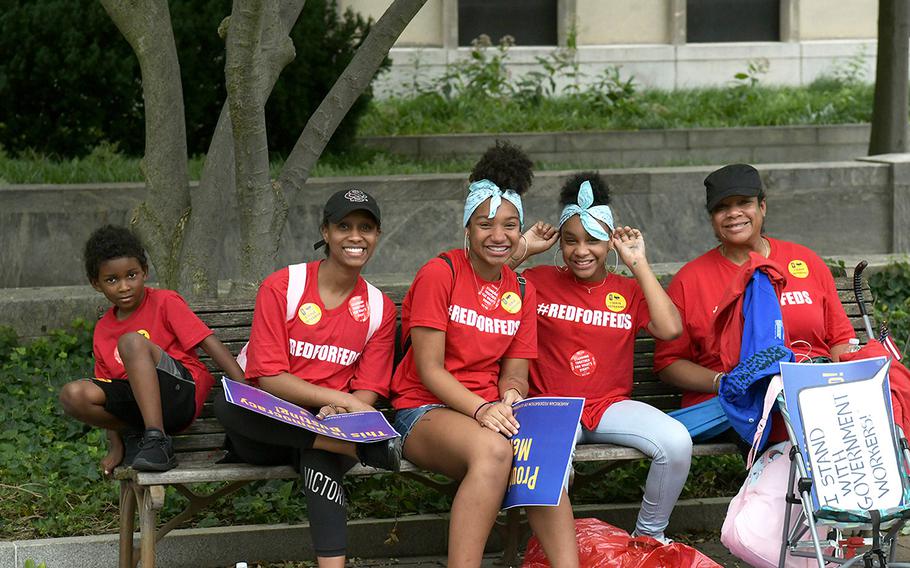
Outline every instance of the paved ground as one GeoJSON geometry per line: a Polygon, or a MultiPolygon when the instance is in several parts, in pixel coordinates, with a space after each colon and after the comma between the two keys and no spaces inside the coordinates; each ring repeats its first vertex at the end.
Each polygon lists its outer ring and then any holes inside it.
{"type": "MultiPolygon", "coordinates": [[[[679,540],[690,545],[701,551],[726,568],[749,568],[747,564],[733,557],[720,542],[718,534],[706,534],[704,535],[685,535],[679,540]]],[[[388,559],[355,559],[348,563],[351,568],[376,568],[385,567],[408,568],[442,566],[446,565],[444,557],[416,557],[414,558],[388,559]]],[[[899,541],[899,549],[897,559],[901,561],[910,561],[910,536],[904,536],[899,541]]],[[[267,568],[302,568],[314,565],[310,563],[300,563],[290,562],[281,564],[269,564],[267,568]]],[[[483,563],[483,568],[503,568],[497,563],[498,555],[487,555],[483,563]]],[[[265,568],[265,566],[251,564],[249,568],[265,568]]]]}

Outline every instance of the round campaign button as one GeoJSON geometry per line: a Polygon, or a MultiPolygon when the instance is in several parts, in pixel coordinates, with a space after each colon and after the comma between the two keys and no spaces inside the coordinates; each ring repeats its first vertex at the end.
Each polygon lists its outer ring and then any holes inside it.
{"type": "Polygon", "coordinates": [[[365,322],[369,317],[369,303],[361,296],[355,296],[348,301],[348,309],[351,316],[356,322],[365,322]]]}
{"type": "Polygon", "coordinates": [[[574,374],[580,377],[585,377],[594,373],[597,365],[596,360],[592,353],[582,349],[574,353],[569,360],[570,368],[574,374]]]}
{"type": "Polygon", "coordinates": [[[320,307],[314,303],[304,303],[298,311],[298,318],[304,323],[308,325],[314,325],[320,321],[322,316],[322,312],[320,307]]]}
{"type": "Polygon", "coordinates": [[[626,300],[623,295],[617,292],[610,292],[606,295],[605,304],[608,309],[614,312],[621,312],[626,308],[627,304],[626,300]]]}
{"type": "Polygon", "coordinates": [[[514,314],[520,311],[522,307],[522,302],[520,296],[514,292],[509,291],[502,295],[501,302],[500,302],[503,308],[510,314],[514,314]]]}
{"type": "Polygon", "coordinates": [[[804,261],[796,259],[789,262],[788,267],[788,272],[795,277],[803,279],[808,277],[809,271],[807,264],[804,261]]]}
{"type": "Polygon", "coordinates": [[[136,334],[137,333],[141,335],[147,339],[150,339],[150,334],[147,330],[143,329],[139,329],[141,330],[137,330],[136,334]]]}

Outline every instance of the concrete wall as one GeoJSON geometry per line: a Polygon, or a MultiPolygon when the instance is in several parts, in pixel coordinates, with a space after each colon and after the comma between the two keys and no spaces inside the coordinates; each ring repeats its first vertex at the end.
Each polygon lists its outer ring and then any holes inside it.
{"type": "Polygon", "coordinates": [[[604,167],[658,166],[739,161],[753,163],[835,161],[855,159],[868,153],[869,124],[849,125],[658,130],[567,132],[558,133],[470,134],[370,137],[360,139],[367,145],[387,151],[421,159],[438,159],[444,157],[477,157],[497,140],[504,139],[519,145],[537,162],[561,164],[599,164],[604,167]]]}
{"type": "MultiPolygon", "coordinates": [[[[892,195],[895,190],[905,191],[910,185],[910,173],[893,176],[892,165],[861,162],[806,163],[761,166],[769,198],[767,227],[771,235],[804,243],[823,255],[895,252],[893,244],[906,236],[909,219],[893,218],[892,195]]],[[[383,209],[383,234],[379,249],[365,272],[411,274],[436,253],[462,244],[463,232],[460,225],[466,182],[466,174],[312,179],[300,199],[292,205],[279,253],[277,266],[317,258],[311,244],[318,238],[317,226],[324,201],[333,191],[356,186],[375,194],[383,209]]],[[[94,186],[19,186],[0,189],[0,287],[79,285],[85,282],[81,261],[81,247],[91,231],[104,222],[127,223],[130,209],[142,199],[144,190],[140,184],[94,186]]],[[[703,179],[714,166],[611,170],[603,171],[613,190],[617,221],[643,228],[652,262],[678,262],[691,259],[715,244],[704,211],[703,179]]],[[[538,172],[532,192],[525,199],[527,220],[558,219],[557,191],[568,172],[538,172]]],[[[222,280],[236,273],[238,235],[230,228],[220,249],[211,252],[223,260],[222,280]]],[[[211,221],[227,227],[236,226],[231,208],[224,217],[211,221]]]]}
{"type": "MultiPolygon", "coordinates": [[[[688,44],[674,45],[662,43],[580,46],[577,51],[577,57],[582,75],[578,82],[583,87],[591,85],[606,67],[619,66],[623,79],[633,75],[637,84],[647,88],[671,89],[710,86],[728,86],[734,82],[734,75],[747,70],[751,61],[760,60],[767,63],[767,72],[758,77],[762,85],[807,85],[821,76],[830,75],[850,62],[859,61],[860,79],[872,83],[875,73],[876,41],[869,39],[775,42],[749,42],[718,44],[688,44]]],[[[448,65],[471,56],[468,48],[398,48],[391,49],[392,68],[378,77],[373,84],[375,93],[379,98],[413,94],[412,85],[416,82],[432,86],[433,80],[444,74],[448,65]]],[[[517,47],[510,50],[505,63],[514,79],[533,70],[541,70],[535,59],[551,57],[555,47],[517,47]]]]}
{"type": "MultiPolygon", "coordinates": [[[[428,0],[425,4],[399,37],[395,45],[399,47],[417,46],[426,47],[440,47],[444,46],[443,35],[443,24],[445,20],[443,16],[443,0],[428,0]]],[[[379,19],[391,3],[391,0],[338,0],[339,10],[343,11],[349,8],[375,21],[379,19]]]]}
{"type": "Polygon", "coordinates": [[[873,38],[877,37],[878,0],[839,0],[835,2],[828,0],[798,0],[798,7],[799,37],[806,40],[821,39],[850,39],[873,38]]]}
{"type": "Polygon", "coordinates": [[[601,0],[577,0],[575,24],[577,31],[577,41],[579,46],[617,44],[645,44],[670,43],[670,0],[612,0],[608,2],[601,0]]]}

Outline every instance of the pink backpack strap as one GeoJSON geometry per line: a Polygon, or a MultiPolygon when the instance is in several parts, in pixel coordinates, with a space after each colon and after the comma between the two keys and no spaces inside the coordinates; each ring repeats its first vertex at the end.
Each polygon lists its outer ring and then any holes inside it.
{"type": "Polygon", "coordinates": [[[746,466],[747,470],[751,469],[757,454],[757,449],[760,443],[763,432],[771,415],[771,412],[779,394],[783,391],[783,386],[781,374],[776,374],[771,379],[765,395],[762,418],[759,421],[749,454],[748,454],[746,466]]]}

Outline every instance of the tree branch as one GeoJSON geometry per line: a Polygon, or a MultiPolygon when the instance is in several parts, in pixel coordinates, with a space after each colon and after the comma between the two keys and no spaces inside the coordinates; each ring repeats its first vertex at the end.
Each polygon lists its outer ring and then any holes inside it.
{"type": "Polygon", "coordinates": [[[402,32],[427,0],[395,0],[382,16],[371,28],[369,33],[353,58],[320,105],[310,118],[289,156],[276,183],[289,201],[291,190],[297,191],[301,189],[336,129],[355,101],[369,85],[389,51],[402,32]]]}
{"type": "Polygon", "coordinates": [[[140,64],[145,112],[146,147],[142,167],[148,191],[146,200],[135,209],[132,222],[153,259],[159,281],[164,287],[175,288],[178,283],[178,260],[183,239],[183,232],[189,212],[187,148],[182,88],[179,65],[168,7],[166,0],[136,0],[129,2],[114,0],[101,0],[101,4],[132,48],[140,64]]]}

